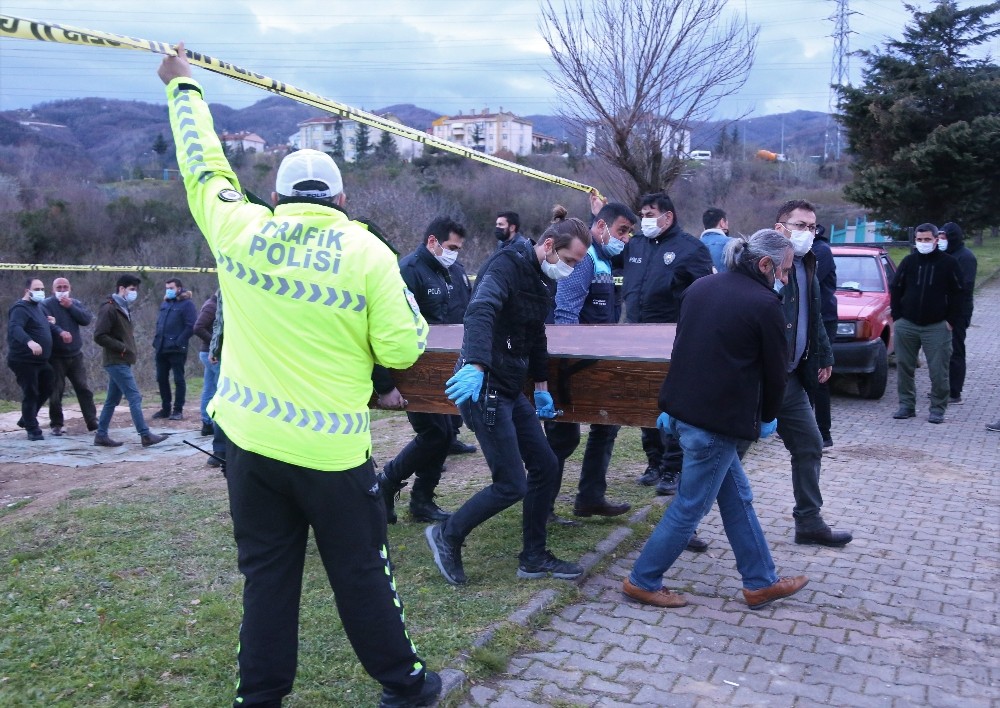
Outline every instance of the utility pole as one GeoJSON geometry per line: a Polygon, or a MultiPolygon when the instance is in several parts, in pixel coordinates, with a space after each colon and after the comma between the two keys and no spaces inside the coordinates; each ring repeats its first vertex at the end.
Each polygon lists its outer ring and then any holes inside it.
{"type": "Polygon", "coordinates": [[[849,40],[850,31],[848,21],[849,16],[853,14],[848,7],[848,0],[832,0],[837,6],[833,15],[827,19],[834,22],[835,27],[833,33],[834,45],[832,59],[828,113],[826,128],[824,154],[824,162],[831,160],[840,160],[842,147],[842,134],[840,125],[833,119],[838,107],[838,97],[833,87],[849,85],[850,79],[850,70],[849,59],[850,55],[849,40]]]}

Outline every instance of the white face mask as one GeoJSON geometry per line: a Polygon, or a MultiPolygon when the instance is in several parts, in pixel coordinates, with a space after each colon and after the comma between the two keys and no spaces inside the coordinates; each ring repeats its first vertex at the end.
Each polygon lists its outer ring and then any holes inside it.
{"type": "Polygon", "coordinates": [[[661,230],[657,225],[657,217],[645,217],[641,219],[641,230],[644,236],[648,238],[654,238],[660,234],[661,230]]]}
{"type": "Polygon", "coordinates": [[[35,302],[42,302],[45,298],[45,294],[44,290],[30,290],[30,296],[31,300],[35,302]]]}
{"type": "Polygon", "coordinates": [[[608,242],[602,246],[607,256],[615,256],[621,253],[626,245],[625,242],[615,237],[606,226],[605,229],[608,234],[608,242]]]}
{"type": "Polygon", "coordinates": [[[915,245],[917,251],[921,254],[926,255],[932,253],[936,249],[936,245],[932,242],[916,242],[915,245]]]}
{"type": "Polygon", "coordinates": [[[948,247],[948,239],[938,239],[938,250],[942,251],[946,251],[948,247]]]}
{"type": "Polygon", "coordinates": [[[127,291],[124,297],[127,303],[133,303],[137,299],[138,295],[137,291],[127,291]]]}
{"type": "Polygon", "coordinates": [[[434,256],[441,265],[446,269],[455,263],[459,252],[455,250],[444,249],[442,246],[442,253],[439,255],[434,253],[434,256]]]}
{"type": "Polygon", "coordinates": [[[546,260],[542,260],[541,267],[543,272],[546,276],[555,281],[561,280],[572,274],[573,268],[560,259],[554,264],[550,263],[546,260]]]}
{"type": "Polygon", "coordinates": [[[807,230],[802,231],[795,231],[791,232],[790,239],[794,252],[795,256],[804,256],[810,249],[814,240],[814,234],[807,230]]]}
{"type": "Polygon", "coordinates": [[[64,291],[57,291],[55,294],[58,299],[60,300],[64,300],[70,298],[70,292],[64,291]]]}

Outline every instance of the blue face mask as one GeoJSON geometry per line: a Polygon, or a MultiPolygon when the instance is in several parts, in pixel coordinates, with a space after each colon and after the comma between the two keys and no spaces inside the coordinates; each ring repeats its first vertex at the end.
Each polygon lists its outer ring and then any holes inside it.
{"type": "Polygon", "coordinates": [[[606,226],[609,237],[608,242],[601,247],[608,256],[615,256],[621,253],[626,245],[625,242],[615,237],[606,226]]]}
{"type": "Polygon", "coordinates": [[[165,295],[166,299],[175,299],[177,295],[176,289],[172,288],[166,288],[165,295]]]}

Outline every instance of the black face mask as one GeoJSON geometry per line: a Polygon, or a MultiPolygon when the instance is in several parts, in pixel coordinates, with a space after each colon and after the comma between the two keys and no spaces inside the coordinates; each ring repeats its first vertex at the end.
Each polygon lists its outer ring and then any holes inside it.
{"type": "Polygon", "coordinates": [[[495,229],[495,237],[500,241],[505,241],[508,236],[507,230],[503,228],[497,227],[495,229]]]}

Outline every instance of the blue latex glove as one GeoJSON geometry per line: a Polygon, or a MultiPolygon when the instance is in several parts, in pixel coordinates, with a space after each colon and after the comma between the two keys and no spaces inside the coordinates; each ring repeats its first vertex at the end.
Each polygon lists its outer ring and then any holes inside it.
{"type": "Polygon", "coordinates": [[[557,416],[554,406],[554,402],[549,392],[540,390],[534,390],[534,399],[537,416],[542,419],[553,419],[557,416]]]}
{"type": "Polygon", "coordinates": [[[775,419],[769,422],[762,422],[761,425],[760,435],[760,439],[764,439],[772,435],[776,431],[777,425],[777,420],[775,419]]]}
{"type": "Polygon", "coordinates": [[[665,412],[661,412],[656,421],[656,425],[659,430],[665,433],[672,434],[671,427],[672,419],[670,415],[665,412]]]}
{"type": "Polygon", "coordinates": [[[478,402],[484,379],[484,373],[471,364],[466,364],[446,382],[446,396],[458,406],[470,398],[474,402],[478,402]]]}

